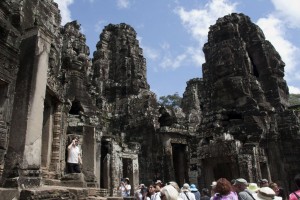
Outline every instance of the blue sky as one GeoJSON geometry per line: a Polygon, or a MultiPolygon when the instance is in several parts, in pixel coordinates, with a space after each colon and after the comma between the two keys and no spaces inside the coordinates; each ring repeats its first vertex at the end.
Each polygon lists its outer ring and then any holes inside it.
{"type": "Polygon", "coordinates": [[[99,40],[99,36],[105,26],[111,23],[113,24],[126,23],[132,26],[136,32],[147,63],[147,80],[150,85],[150,89],[159,96],[177,93],[182,96],[186,86],[186,82],[192,78],[202,77],[202,71],[201,66],[205,62],[202,48],[207,39],[208,30],[209,26],[214,24],[218,18],[233,12],[243,13],[249,16],[253,22],[259,25],[262,29],[266,37],[274,46],[279,53],[286,64],[285,71],[285,78],[289,87],[290,93],[300,93],[300,71],[298,70],[300,66],[300,41],[299,37],[300,33],[300,0],[53,0],[58,3],[62,16],[62,25],[69,21],[76,20],[81,24],[81,28],[87,39],[87,44],[90,48],[91,52],[90,58],[96,49],[96,45],[99,40]]]}

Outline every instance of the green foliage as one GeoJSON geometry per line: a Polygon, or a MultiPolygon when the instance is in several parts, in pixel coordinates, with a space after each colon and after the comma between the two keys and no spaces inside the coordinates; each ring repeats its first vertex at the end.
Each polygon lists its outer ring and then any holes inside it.
{"type": "Polygon", "coordinates": [[[300,94],[290,94],[289,96],[289,100],[290,106],[299,105],[300,105],[300,94]]]}
{"type": "Polygon", "coordinates": [[[182,96],[181,98],[177,92],[175,94],[171,95],[163,96],[159,97],[158,103],[161,105],[168,107],[180,107],[182,99],[182,96]]]}

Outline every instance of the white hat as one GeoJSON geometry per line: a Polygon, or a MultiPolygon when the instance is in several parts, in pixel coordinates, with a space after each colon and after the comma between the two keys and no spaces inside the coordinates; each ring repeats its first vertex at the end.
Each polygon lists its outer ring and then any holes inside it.
{"type": "Polygon", "coordinates": [[[247,189],[252,192],[256,192],[259,188],[256,183],[249,183],[249,187],[248,185],[247,189]]]}
{"type": "Polygon", "coordinates": [[[185,183],[182,188],[181,190],[184,192],[186,192],[190,191],[190,187],[188,183],[185,183]]]}
{"type": "Polygon", "coordinates": [[[257,199],[260,200],[273,200],[275,196],[275,192],[269,187],[263,187],[259,189],[257,193],[257,199]]]}
{"type": "Polygon", "coordinates": [[[211,187],[215,187],[217,184],[216,180],[215,182],[214,180],[211,185],[211,187]]]}

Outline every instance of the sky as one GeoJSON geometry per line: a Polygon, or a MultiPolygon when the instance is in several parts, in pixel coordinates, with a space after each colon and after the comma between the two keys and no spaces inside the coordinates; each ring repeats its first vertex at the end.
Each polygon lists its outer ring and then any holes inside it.
{"type": "Polygon", "coordinates": [[[96,49],[96,45],[99,40],[99,36],[106,25],[124,23],[128,24],[135,29],[140,46],[143,50],[143,54],[146,59],[147,67],[147,80],[150,86],[150,90],[156,93],[157,97],[178,93],[181,97],[186,87],[186,82],[193,78],[198,78],[202,77],[202,65],[205,61],[204,55],[202,50],[203,46],[207,41],[209,26],[215,24],[217,19],[231,13],[243,13],[249,16],[252,22],[258,25],[264,32],[266,39],[270,41],[281,56],[286,65],[285,68],[285,79],[289,87],[290,93],[296,94],[300,93],[300,71],[298,70],[300,66],[300,14],[299,10],[300,6],[300,0],[53,0],[58,4],[61,11],[62,19],[62,25],[73,20],[77,20],[81,25],[82,33],[86,35],[87,43],[91,52],[90,58],[96,49]]]}

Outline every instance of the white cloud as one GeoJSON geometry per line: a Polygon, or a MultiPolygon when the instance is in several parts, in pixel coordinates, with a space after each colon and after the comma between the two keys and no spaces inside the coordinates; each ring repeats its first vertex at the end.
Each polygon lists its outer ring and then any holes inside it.
{"type": "Polygon", "coordinates": [[[165,69],[170,69],[168,68],[175,69],[181,66],[184,61],[187,57],[187,55],[186,54],[182,54],[175,57],[175,58],[168,56],[164,57],[161,63],[160,64],[161,67],[165,69]]]}
{"type": "Polygon", "coordinates": [[[159,55],[158,51],[152,48],[144,46],[142,46],[143,51],[144,55],[144,57],[152,60],[157,60],[159,56],[159,55]]]}
{"type": "Polygon", "coordinates": [[[205,5],[204,9],[193,9],[189,11],[187,11],[182,7],[177,8],[176,12],[179,16],[185,28],[191,33],[194,38],[202,44],[207,40],[207,35],[209,30],[209,26],[215,23],[218,18],[228,14],[230,14],[235,11],[236,5],[236,3],[230,3],[229,1],[225,0],[214,0],[210,1],[205,5]]]}
{"type": "Polygon", "coordinates": [[[117,0],[117,7],[120,9],[126,9],[130,7],[130,1],[128,0],[117,0]]]}
{"type": "Polygon", "coordinates": [[[71,13],[69,7],[73,2],[74,4],[74,0],[53,0],[57,3],[60,10],[61,15],[62,19],[62,20],[61,24],[63,25],[67,23],[68,22],[72,21],[71,17],[71,13]]]}
{"type": "Polygon", "coordinates": [[[298,0],[271,0],[275,8],[277,13],[287,24],[284,24],[288,27],[295,28],[300,28],[300,14],[299,10],[300,6],[300,1],[298,0]]]}
{"type": "Polygon", "coordinates": [[[257,23],[263,31],[265,35],[267,40],[269,40],[281,56],[282,60],[286,63],[285,69],[286,77],[287,81],[290,81],[294,79],[297,79],[297,75],[296,70],[298,64],[299,66],[298,56],[300,52],[300,49],[294,45],[289,41],[285,38],[286,27],[284,22],[273,15],[270,15],[266,18],[260,18],[257,23]]]}
{"type": "Polygon", "coordinates": [[[203,53],[202,48],[207,39],[209,28],[210,25],[214,24],[218,18],[231,13],[235,11],[237,3],[232,3],[227,0],[211,0],[202,8],[189,10],[189,11],[182,7],[177,7],[174,12],[179,16],[183,25],[186,29],[192,36],[197,42],[196,46],[191,47],[187,47],[185,52],[179,55],[174,58],[170,57],[166,57],[160,65],[165,68],[170,67],[174,69],[179,67],[185,62],[191,62],[197,66],[201,66],[205,62],[203,53]]]}
{"type": "Polygon", "coordinates": [[[289,86],[289,93],[292,94],[300,94],[300,88],[298,88],[294,86],[289,86]]]}

